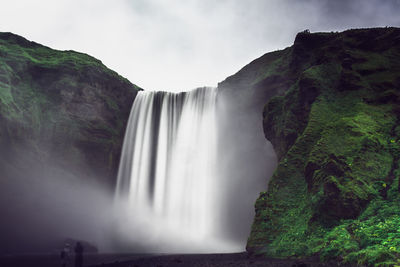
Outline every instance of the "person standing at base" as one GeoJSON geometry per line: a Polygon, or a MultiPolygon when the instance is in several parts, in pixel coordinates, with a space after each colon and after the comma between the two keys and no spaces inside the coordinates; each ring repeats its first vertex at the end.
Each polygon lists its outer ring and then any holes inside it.
{"type": "Polygon", "coordinates": [[[66,267],[66,253],[64,249],[62,249],[60,254],[61,262],[61,267],[66,267]]]}
{"type": "Polygon", "coordinates": [[[62,267],[66,267],[68,265],[70,249],[70,245],[67,243],[65,243],[64,247],[61,252],[60,255],[61,261],[61,265],[62,267]]]}
{"type": "Polygon", "coordinates": [[[83,265],[83,253],[84,249],[80,242],[77,242],[77,243],[74,250],[75,254],[75,267],[82,267],[83,265]]]}

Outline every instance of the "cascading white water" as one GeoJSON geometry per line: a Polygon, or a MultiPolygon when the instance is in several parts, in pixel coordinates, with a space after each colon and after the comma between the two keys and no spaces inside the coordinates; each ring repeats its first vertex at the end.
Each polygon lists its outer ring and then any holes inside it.
{"type": "Polygon", "coordinates": [[[163,232],[177,233],[187,241],[200,241],[212,238],[218,233],[220,225],[220,207],[217,200],[218,172],[216,163],[217,157],[216,96],[217,92],[215,88],[199,88],[192,91],[178,94],[163,92],[139,92],[134,102],[126,131],[118,176],[116,193],[118,201],[127,201],[127,211],[147,222],[151,221],[161,227],[163,232]]]}

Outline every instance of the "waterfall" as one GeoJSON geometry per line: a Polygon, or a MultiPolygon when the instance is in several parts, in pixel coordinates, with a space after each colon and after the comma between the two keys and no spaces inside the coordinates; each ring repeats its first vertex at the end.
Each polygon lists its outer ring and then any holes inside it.
{"type": "Polygon", "coordinates": [[[220,225],[220,206],[217,201],[218,173],[216,162],[217,158],[216,88],[199,88],[190,92],[180,93],[141,91],[137,95],[132,108],[124,140],[117,182],[116,195],[118,201],[126,201],[127,212],[137,217],[146,217],[147,220],[162,226],[163,232],[168,231],[179,233],[186,241],[193,240],[201,241],[212,238],[218,233],[220,225]]]}

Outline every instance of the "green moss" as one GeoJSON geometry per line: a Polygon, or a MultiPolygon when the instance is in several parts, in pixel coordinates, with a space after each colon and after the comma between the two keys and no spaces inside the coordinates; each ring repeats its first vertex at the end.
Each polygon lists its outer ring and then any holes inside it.
{"type": "Polygon", "coordinates": [[[287,49],[282,51],[281,55],[268,61],[268,64],[264,64],[262,65],[255,71],[256,75],[255,79],[252,81],[251,85],[254,85],[268,77],[279,75],[285,75],[288,68],[287,64],[288,62],[287,58],[290,57],[291,52],[292,51],[287,49]]]}
{"type": "Polygon", "coordinates": [[[8,84],[1,82],[0,83],[0,100],[3,105],[8,105],[14,101],[13,97],[11,93],[11,88],[8,84]]]}
{"type": "MultiPolygon", "coordinates": [[[[256,203],[256,214],[247,246],[248,252],[273,257],[305,257],[319,255],[322,261],[332,259],[353,263],[381,266],[398,264],[399,252],[399,180],[400,172],[398,168],[400,151],[399,138],[398,95],[400,76],[400,59],[399,49],[384,29],[366,31],[351,31],[329,36],[300,36],[292,49],[292,58],[273,59],[283,66],[291,66],[293,81],[284,95],[272,98],[264,109],[264,132],[274,146],[280,160],[277,168],[269,183],[267,192],[262,193],[256,203]],[[394,45],[374,45],[383,38],[394,45]],[[312,38],[314,42],[308,42],[306,38],[312,38]]],[[[268,80],[269,68],[263,78],[268,80]]],[[[394,29],[388,29],[392,35],[394,29]]]]}
{"type": "Polygon", "coordinates": [[[110,98],[106,97],[105,100],[108,106],[111,110],[118,110],[118,106],[116,102],[110,98]]]}
{"type": "MultiPolygon", "coordinates": [[[[48,157],[59,161],[61,165],[87,165],[82,169],[99,170],[97,176],[101,177],[114,175],[116,163],[119,159],[118,155],[111,155],[121,148],[124,129],[132,102],[139,88],[103,65],[101,61],[85,54],[72,51],[58,51],[29,41],[19,36],[9,33],[0,33],[0,119],[2,123],[0,127],[0,146],[9,142],[22,144],[39,155],[37,158],[48,157]]],[[[113,177],[108,177],[110,184],[113,177]]]]}

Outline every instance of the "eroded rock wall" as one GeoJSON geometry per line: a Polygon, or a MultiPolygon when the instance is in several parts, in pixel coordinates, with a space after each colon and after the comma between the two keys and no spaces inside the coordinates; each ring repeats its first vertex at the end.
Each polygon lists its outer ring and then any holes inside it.
{"type": "MultiPolygon", "coordinates": [[[[291,55],[278,57],[274,62],[283,61],[281,73],[288,78],[286,88],[269,100],[264,109],[264,130],[266,138],[272,142],[280,162],[265,192],[261,193],[256,203],[256,215],[246,249],[252,254],[273,257],[299,257],[318,256],[322,259],[332,259],[362,264],[373,264],[385,262],[394,264],[399,255],[400,200],[399,191],[400,111],[400,29],[394,28],[348,30],[342,33],[299,33],[293,46],[289,49],[291,55]]],[[[267,79],[273,75],[268,72],[267,79]]]]}
{"type": "Polygon", "coordinates": [[[115,182],[124,133],[131,106],[139,88],[103,65],[100,61],[85,54],[72,51],[57,51],[27,40],[11,33],[0,33],[0,162],[2,179],[28,175],[35,169],[38,173],[49,165],[79,177],[90,177],[112,187],[115,182]]]}

